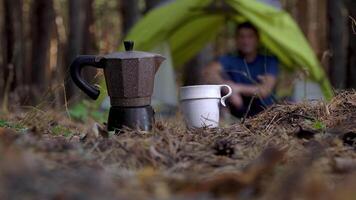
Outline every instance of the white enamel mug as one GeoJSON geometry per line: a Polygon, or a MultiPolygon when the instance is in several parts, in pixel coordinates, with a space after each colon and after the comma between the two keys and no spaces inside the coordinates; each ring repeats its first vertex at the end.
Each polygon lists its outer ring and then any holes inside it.
{"type": "Polygon", "coordinates": [[[219,121],[220,115],[219,110],[219,106],[220,102],[223,106],[226,106],[225,102],[226,98],[230,97],[232,93],[231,87],[227,85],[195,85],[193,86],[186,86],[180,88],[180,102],[181,110],[183,114],[186,124],[188,128],[197,128],[206,127],[213,128],[219,126],[219,121]],[[221,96],[221,89],[225,87],[228,89],[228,94],[222,97],[221,96]]]}

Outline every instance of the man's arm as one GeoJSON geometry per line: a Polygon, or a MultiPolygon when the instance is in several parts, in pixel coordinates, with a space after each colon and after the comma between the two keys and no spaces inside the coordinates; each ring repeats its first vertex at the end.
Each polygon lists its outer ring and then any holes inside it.
{"type": "Polygon", "coordinates": [[[217,62],[213,62],[207,66],[204,70],[203,73],[205,81],[209,84],[226,84],[233,88],[234,93],[237,93],[242,94],[246,96],[253,96],[255,95],[262,98],[268,97],[272,92],[276,84],[276,77],[272,75],[268,74],[261,76],[258,77],[260,81],[260,83],[254,85],[250,85],[234,83],[233,81],[224,79],[222,75],[223,73],[221,64],[217,62]]]}
{"type": "Polygon", "coordinates": [[[277,81],[275,76],[268,74],[267,75],[259,76],[258,78],[260,81],[260,83],[253,85],[237,84],[236,83],[234,87],[237,87],[241,94],[248,96],[253,96],[255,95],[262,98],[266,98],[267,97],[272,93],[277,81]]]}

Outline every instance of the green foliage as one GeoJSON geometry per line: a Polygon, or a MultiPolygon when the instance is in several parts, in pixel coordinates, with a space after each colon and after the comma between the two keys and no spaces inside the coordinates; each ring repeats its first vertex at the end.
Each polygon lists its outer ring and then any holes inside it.
{"type": "Polygon", "coordinates": [[[99,105],[94,102],[90,102],[86,100],[84,100],[70,108],[69,113],[72,119],[73,119],[84,122],[91,118],[97,121],[102,122],[106,120],[107,118],[107,112],[101,111],[100,112],[99,105]]]}
{"type": "Polygon", "coordinates": [[[15,129],[16,131],[20,131],[20,132],[25,130],[27,128],[25,127],[19,123],[15,123],[0,119],[0,127],[5,128],[15,129]]]}
{"type": "Polygon", "coordinates": [[[8,122],[4,120],[0,120],[0,127],[7,127],[8,126],[8,122]]]}
{"type": "Polygon", "coordinates": [[[326,129],[326,125],[321,121],[317,120],[315,121],[314,121],[312,125],[314,129],[320,131],[324,131],[326,129]]]}
{"type": "Polygon", "coordinates": [[[88,109],[86,107],[83,103],[78,103],[69,110],[70,117],[75,119],[78,120],[82,121],[86,121],[88,116],[88,109]]]}
{"type": "Polygon", "coordinates": [[[60,125],[58,125],[54,126],[51,130],[51,133],[54,135],[62,135],[66,137],[70,136],[74,133],[71,130],[65,127],[60,125]]]}

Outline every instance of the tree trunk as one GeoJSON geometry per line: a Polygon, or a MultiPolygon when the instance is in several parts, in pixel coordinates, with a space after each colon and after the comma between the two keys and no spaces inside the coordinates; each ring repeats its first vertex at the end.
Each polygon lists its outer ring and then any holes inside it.
{"type": "MultiPolygon", "coordinates": [[[[0,48],[0,94],[3,94],[4,90],[4,78],[5,61],[4,59],[6,51],[5,51],[6,49],[4,48],[6,44],[6,40],[4,38],[5,31],[3,30],[5,29],[4,24],[4,17],[5,19],[4,12],[4,1],[2,0],[0,0],[0,44],[4,45],[4,47],[0,48]]],[[[0,95],[0,104],[2,101],[2,95],[0,95]]]]}
{"type": "MultiPolygon", "coordinates": [[[[349,28],[349,37],[350,43],[349,41],[348,56],[348,66],[349,70],[348,77],[348,87],[350,87],[356,89],[356,42],[356,34],[355,32],[356,28],[356,24],[351,24],[353,23],[351,19],[350,18],[349,28]]],[[[356,2],[353,0],[349,0],[347,8],[348,6],[349,10],[349,16],[353,17],[353,19],[356,19],[356,2]]]]}
{"type": "Polygon", "coordinates": [[[85,14],[84,10],[82,6],[84,0],[71,0],[67,2],[69,3],[68,7],[69,15],[68,17],[69,21],[69,32],[68,41],[67,60],[66,64],[64,68],[64,72],[66,77],[65,80],[67,96],[69,98],[73,97],[77,90],[72,81],[70,77],[69,71],[69,67],[71,63],[75,58],[75,57],[83,52],[83,36],[85,21],[85,14]]]}
{"type": "MultiPolygon", "coordinates": [[[[95,22],[93,10],[93,4],[94,0],[86,0],[82,6],[84,7],[84,11],[85,15],[84,24],[82,32],[83,36],[83,41],[85,41],[82,45],[82,53],[85,54],[94,55],[92,54],[97,54],[98,48],[96,44],[95,37],[95,22]]],[[[97,71],[96,68],[87,68],[83,70],[83,77],[90,82],[93,82],[90,80],[93,80],[97,71]]]]}
{"type": "Polygon", "coordinates": [[[137,22],[140,17],[139,2],[139,0],[121,0],[121,7],[120,5],[122,15],[123,17],[123,27],[124,35],[126,35],[133,25],[137,22]]]}
{"type": "Polygon", "coordinates": [[[332,57],[330,63],[330,69],[329,73],[330,75],[331,81],[334,87],[338,89],[342,89],[346,88],[347,80],[347,45],[348,41],[347,32],[348,31],[347,26],[347,14],[345,6],[344,1],[338,0],[328,0],[329,24],[330,49],[332,54],[332,57]]]}
{"type": "MultiPolygon", "coordinates": [[[[76,87],[69,76],[69,67],[72,62],[78,55],[83,54],[97,54],[97,48],[95,43],[94,24],[93,4],[94,0],[70,0],[68,5],[69,17],[69,31],[67,53],[67,60],[64,69],[65,77],[66,75],[65,81],[67,97],[73,97],[77,90],[76,87]]],[[[83,75],[89,82],[93,81],[94,76],[97,70],[94,69],[84,69],[83,75]]]]}
{"type": "Polygon", "coordinates": [[[31,26],[31,37],[32,41],[31,62],[31,80],[33,87],[34,85],[41,95],[48,84],[48,75],[49,53],[51,37],[54,26],[54,16],[53,0],[36,0],[32,2],[31,13],[32,13],[31,26]]]}
{"type": "Polygon", "coordinates": [[[22,75],[22,71],[24,62],[24,55],[25,55],[23,46],[24,42],[22,26],[22,7],[23,3],[22,0],[4,0],[4,26],[5,30],[4,39],[4,43],[2,48],[4,48],[5,54],[3,57],[3,61],[5,69],[4,72],[4,80],[5,84],[9,85],[9,89],[12,90],[18,85],[20,85],[23,79],[22,75]]]}
{"type": "Polygon", "coordinates": [[[66,28],[64,24],[64,15],[67,15],[66,10],[62,9],[62,5],[60,1],[53,1],[53,5],[55,14],[55,21],[54,32],[52,40],[56,40],[56,50],[57,48],[56,54],[55,66],[53,71],[51,71],[52,81],[52,85],[58,88],[54,94],[54,101],[56,109],[61,109],[66,102],[65,101],[64,91],[63,84],[65,79],[64,68],[67,64],[65,59],[66,57],[66,47],[67,41],[66,28]]]}

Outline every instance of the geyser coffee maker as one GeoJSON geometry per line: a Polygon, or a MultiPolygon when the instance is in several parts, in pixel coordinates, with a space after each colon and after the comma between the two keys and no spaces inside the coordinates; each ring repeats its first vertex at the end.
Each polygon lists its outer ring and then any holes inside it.
{"type": "Polygon", "coordinates": [[[80,55],[74,60],[70,67],[71,76],[75,84],[91,98],[96,100],[100,93],[99,89],[85,81],[81,76],[81,71],[83,67],[90,66],[103,69],[111,105],[107,126],[109,131],[126,127],[143,130],[151,130],[154,119],[154,111],[150,104],[153,90],[155,73],[156,73],[160,65],[165,59],[163,56],[145,52],[133,51],[134,42],[130,41],[124,41],[125,52],[117,52],[103,56],[87,55],[80,55]]]}

